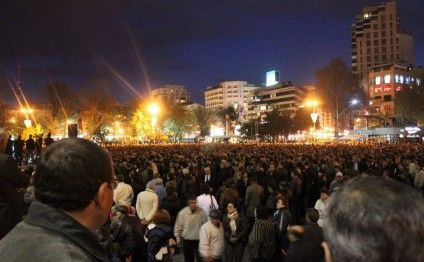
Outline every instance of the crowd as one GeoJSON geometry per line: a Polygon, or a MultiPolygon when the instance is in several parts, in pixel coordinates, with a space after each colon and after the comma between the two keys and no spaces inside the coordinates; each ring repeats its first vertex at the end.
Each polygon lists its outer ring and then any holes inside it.
{"type": "MultiPolygon", "coordinates": [[[[170,261],[177,256],[183,256],[185,261],[352,261],[424,261],[424,223],[424,203],[422,195],[424,183],[424,144],[326,145],[180,145],[110,146],[105,149],[85,140],[66,139],[49,146],[41,156],[34,171],[30,168],[32,183],[23,191],[25,203],[18,211],[17,199],[5,199],[5,205],[15,203],[13,213],[21,215],[28,213],[23,222],[14,227],[20,219],[16,219],[4,230],[0,238],[13,229],[0,243],[0,261],[13,261],[49,257],[52,261],[67,260],[98,261],[170,261]],[[12,247],[19,241],[21,250],[12,247]]],[[[10,183],[9,188],[24,188],[30,182],[10,183]]],[[[9,157],[8,168],[16,168],[9,157]]],[[[13,174],[29,180],[31,176],[13,174]]],[[[2,175],[1,185],[8,179],[2,175]]]]}

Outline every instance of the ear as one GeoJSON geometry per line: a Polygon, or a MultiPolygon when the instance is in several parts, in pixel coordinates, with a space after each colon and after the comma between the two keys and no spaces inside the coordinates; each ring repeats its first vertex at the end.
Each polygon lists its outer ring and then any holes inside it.
{"type": "Polygon", "coordinates": [[[325,241],[321,243],[321,245],[324,251],[325,258],[325,262],[332,262],[332,259],[330,249],[327,243],[327,241],[326,243],[325,241]]]}
{"type": "Polygon", "coordinates": [[[107,182],[103,182],[99,188],[97,195],[98,207],[102,210],[109,208],[109,204],[111,196],[111,194],[113,195],[112,191],[109,187],[109,185],[107,182]]]}

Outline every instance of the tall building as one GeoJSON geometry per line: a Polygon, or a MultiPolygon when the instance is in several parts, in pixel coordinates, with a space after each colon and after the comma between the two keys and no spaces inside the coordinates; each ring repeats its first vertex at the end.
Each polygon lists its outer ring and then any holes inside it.
{"type": "Polygon", "coordinates": [[[391,63],[402,63],[413,64],[413,37],[411,33],[401,30],[399,20],[396,9],[396,1],[389,1],[381,5],[375,6],[364,7],[361,14],[356,17],[356,21],[352,26],[352,68],[354,73],[358,74],[361,80],[361,85],[367,92],[368,88],[368,73],[371,68],[381,65],[391,63]]]}
{"type": "Polygon", "coordinates": [[[225,108],[229,106],[233,106],[237,111],[242,112],[246,110],[248,102],[252,99],[252,91],[260,87],[249,84],[245,81],[226,81],[228,82],[223,82],[215,86],[208,87],[204,93],[205,99],[205,109],[214,109],[225,108]]]}
{"type": "Polygon", "coordinates": [[[185,104],[190,102],[191,101],[191,97],[190,93],[184,86],[180,85],[165,85],[165,86],[155,89],[151,91],[151,96],[173,104],[185,104]]]}
{"type": "Polygon", "coordinates": [[[368,114],[379,117],[386,120],[395,117],[396,112],[395,103],[396,93],[400,91],[404,88],[407,88],[413,86],[418,86],[422,88],[424,77],[424,69],[419,67],[414,67],[410,65],[400,64],[385,64],[387,65],[378,66],[371,69],[369,73],[369,93],[371,110],[368,114]]]}

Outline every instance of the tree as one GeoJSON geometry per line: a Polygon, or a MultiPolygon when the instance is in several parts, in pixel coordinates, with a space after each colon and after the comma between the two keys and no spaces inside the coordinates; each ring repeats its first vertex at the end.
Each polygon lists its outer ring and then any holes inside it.
{"type": "Polygon", "coordinates": [[[422,86],[412,85],[410,87],[405,87],[400,91],[396,93],[395,102],[396,113],[396,117],[400,120],[401,123],[406,124],[411,123],[415,124],[418,122],[424,121],[424,91],[422,90],[422,86]]]}
{"type": "Polygon", "coordinates": [[[117,107],[117,100],[111,95],[110,90],[110,82],[102,80],[95,80],[88,83],[81,95],[81,108],[79,116],[85,124],[85,130],[89,136],[97,136],[103,141],[105,137],[104,129],[107,124],[111,124],[114,120],[114,111],[117,107]]]}
{"type": "Polygon", "coordinates": [[[286,136],[291,132],[293,123],[292,124],[292,120],[288,114],[282,114],[276,110],[274,110],[266,114],[265,118],[265,122],[259,125],[259,133],[263,135],[267,135],[271,136],[274,141],[276,136],[281,135],[286,136]]]}
{"type": "MultiPolygon", "coordinates": [[[[308,111],[305,110],[301,108],[298,110],[297,110],[293,118],[293,131],[305,131],[311,128],[313,125],[312,119],[308,111]]],[[[316,125],[316,128],[318,128],[318,122],[316,125]]]]}
{"type": "Polygon", "coordinates": [[[321,68],[316,71],[316,79],[317,93],[326,105],[329,107],[333,114],[336,125],[335,128],[335,136],[338,137],[338,129],[339,131],[338,120],[343,115],[341,114],[349,109],[349,101],[354,97],[364,97],[363,90],[359,87],[358,82],[355,76],[352,72],[351,68],[347,67],[343,60],[340,58],[333,58],[325,67],[321,68]]]}
{"type": "Polygon", "coordinates": [[[198,107],[194,109],[193,114],[194,120],[200,131],[200,136],[205,136],[209,135],[210,129],[210,123],[212,119],[212,113],[208,110],[203,107],[198,107]]]}
{"type": "Polygon", "coordinates": [[[171,111],[168,117],[165,121],[163,126],[166,133],[170,135],[173,138],[174,142],[181,141],[184,134],[189,132],[193,130],[194,126],[193,116],[182,107],[180,106],[175,106],[171,111]]]}
{"type": "Polygon", "coordinates": [[[81,105],[80,100],[75,91],[70,88],[66,83],[58,81],[54,81],[45,86],[45,92],[47,100],[47,104],[50,112],[50,116],[46,119],[44,124],[45,128],[54,133],[66,133],[67,123],[69,119],[75,117],[81,105]]]}

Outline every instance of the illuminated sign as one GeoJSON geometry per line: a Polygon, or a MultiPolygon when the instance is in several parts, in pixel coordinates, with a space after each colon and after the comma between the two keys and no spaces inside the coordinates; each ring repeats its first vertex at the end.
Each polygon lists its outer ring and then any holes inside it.
{"type": "Polygon", "coordinates": [[[268,71],[266,74],[266,85],[267,87],[270,86],[277,84],[280,80],[280,72],[276,70],[272,70],[274,71],[268,71]]]}

